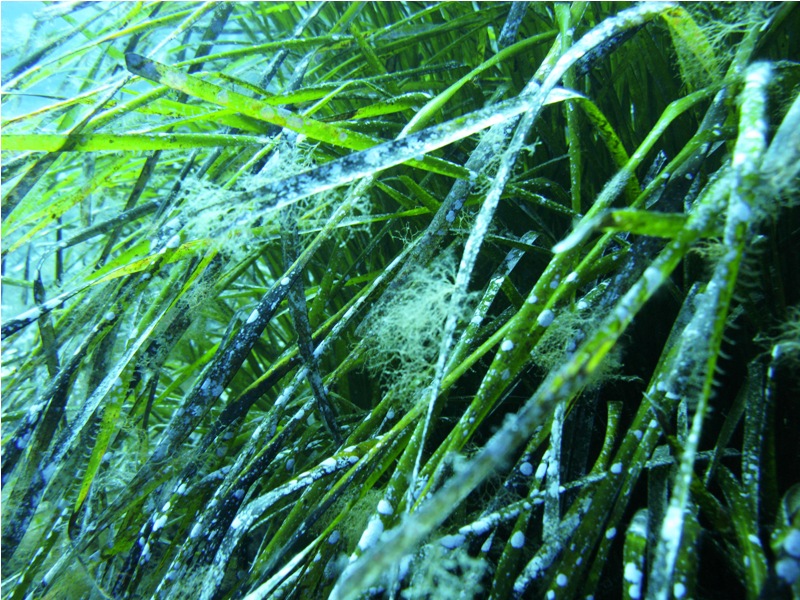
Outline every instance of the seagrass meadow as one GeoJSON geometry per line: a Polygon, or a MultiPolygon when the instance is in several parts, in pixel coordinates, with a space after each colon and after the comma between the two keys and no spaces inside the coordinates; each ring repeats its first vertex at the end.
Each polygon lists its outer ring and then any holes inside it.
{"type": "Polygon", "coordinates": [[[800,9],[797,3],[215,2],[53,2],[3,23],[2,90],[2,599],[568,599],[787,599],[800,597],[800,9]]]}

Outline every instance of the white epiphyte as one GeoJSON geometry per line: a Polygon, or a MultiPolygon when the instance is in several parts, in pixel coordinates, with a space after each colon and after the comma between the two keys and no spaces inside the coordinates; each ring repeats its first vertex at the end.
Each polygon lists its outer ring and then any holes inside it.
{"type": "Polygon", "coordinates": [[[537,323],[542,327],[548,327],[553,321],[555,317],[555,313],[549,309],[544,309],[539,315],[537,319],[537,323]]]}
{"type": "Polygon", "coordinates": [[[525,535],[520,531],[516,531],[512,536],[510,541],[512,548],[519,549],[523,547],[525,542],[525,535]]]}
{"type": "Polygon", "coordinates": [[[153,525],[152,531],[155,532],[159,531],[166,524],[167,520],[167,515],[161,514],[155,521],[153,525]]]}
{"type": "Polygon", "coordinates": [[[792,529],[786,536],[783,541],[782,545],[787,554],[796,558],[800,558],[800,531],[796,529],[792,529]]]}
{"type": "Polygon", "coordinates": [[[380,517],[373,517],[370,521],[367,527],[363,533],[358,543],[359,550],[363,551],[369,548],[375,544],[383,533],[384,527],[380,517]]]}
{"type": "Polygon", "coordinates": [[[459,547],[463,544],[466,539],[464,535],[458,534],[450,535],[443,536],[440,540],[440,544],[445,548],[449,550],[453,550],[459,547]]]}
{"type": "Polygon", "coordinates": [[[659,286],[663,280],[662,274],[660,270],[654,267],[650,266],[645,270],[643,275],[645,279],[647,292],[650,293],[654,292],[659,286]]]}
{"type": "Polygon", "coordinates": [[[389,515],[393,514],[394,510],[390,502],[385,499],[381,499],[378,503],[377,508],[378,513],[384,515],[389,515]]]}

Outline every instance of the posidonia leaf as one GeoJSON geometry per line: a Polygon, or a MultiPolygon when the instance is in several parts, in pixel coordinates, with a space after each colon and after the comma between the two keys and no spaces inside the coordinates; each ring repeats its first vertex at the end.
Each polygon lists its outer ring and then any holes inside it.
{"type": "MultiPolygon", "coordinates": [[[[300,115],[221,87],[134,53],[130,53],[125,56],[128,70],[147,79],[235,111],[247,116],[289,129],[313,139],[334,145],[355,150],[363,150],[373,147],[381,141],[354,131],[347,130],[300,115]]],[[[411,162],[414,166],[418,166],[455,177],[465,177],[464,171],[443,161],[429,157],[425,157],[420,160],[411,162]]]]}
{"type": "Polygon", "coordinates": [[[600,219],[599,226],[606,231],[620,231],[643,235],[653,236],[673,239],[678,237],[688,220],[687,216],[682,214],[658,213],[623,209],[612,211],[600,219]]]}
{"type": "Polygon", "coordinates": [[[505,60],[533,45],[538,44],[553,38],[557,34],[553,31],[545,33],[525,39],[501,51],[472,70],[426,104],[403,129],[405,134],[421,130],[441,108],[449,100],[465,85],[472,81],[482,72],[495,66],[505,60]]]}
{"type": "Polygon", "coordinates": [[[73,509],[73,514],[78,513],[84,502],[96,477],[112,439],[119,431],[121,424],[120,415],[123,403],[125,386],[127,382],[120,380],[120,383],[103,409],[102,416],[95,442],[83,476],[73,509]]]}
{"type": "Polygon", "coordinates": [[[55,152],[60,150],[65,144],[69,143],[69,151],[80,152],[98,152],[107,151],[120,152],[166,150],[187,150],[195,148],[220,147],[232,147],[246,145],[265,145],[269,139],[263,137],[240,135],[161,133],[139,134],[121,133],[119,134],[79,134],[75,136],[38,134],[11,134],[2,136],[3,150],[22,151],[38,151],[55,152]]]}

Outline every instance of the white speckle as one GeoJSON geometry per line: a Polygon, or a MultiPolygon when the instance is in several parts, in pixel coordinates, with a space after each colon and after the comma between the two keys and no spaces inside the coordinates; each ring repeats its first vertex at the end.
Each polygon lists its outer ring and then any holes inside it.
{"type": "Polygon", "coordinates": [[[578,273],[573,271],[566,277],[565,282],[570,283],[577,281],[578,277],[578,273]]]}
{"type": "Polygon", "coordinates": [[[105,313],[103,318],[108,321],[112,321],[114,320],[116,316],[114,312],[113,311],[109,311],[105,313]]]}
{"type": "Polygon", "coordinates": [[[547,600],[554,600],[555,598],[555,592],[552,590],[548,590],[546,594],[546,596],[547,600]]]}
{"type": "Polygon", "coordinates": [[[755,545],[759,547],[761,547],[761,542],[759,538],[755,535],[754,534],[750,534],[749,536],[748,534],[748,540],[755,545]]]}
{"type": "Polygon", "coordinates": [[[322,462],[320,466],[324,468],[325,470],[329,471],[333,471],[336,467],[337,463],[336,460],[331,457],[329,457],[322,462]]]}
{"type": "Polygon", "coordinates": [[[554,278],[553,281],[550,282],[549,286],[551,289],[555,289],[557,288],[559,284],[559,280],[558,278],[554,278]]]}
{"type": "Polygon", "coordinates": [[[624,575],[624,579],[638,587],[641,585],[643,574],[642,572],[634,562],[629,562],[625,564],[624,575]]]}
{"type": "Polygon", "coordinates": [[[460,534],[453,535],[448,535],[444,536],[440,539],[440,543],[443,547],[451,550],[457,548],[461,546],[465,540],[465,536],[460,534]]]}
{"type": "Polygon", "coordinates": [[[161,529],[165,525],[167,520],[167,516],[162,514],[162,515],[158,517],[154,523],[152,530],[154,532],[156,532],[161,529]]]}
{"type": "Polygon", "coordinates": [[[216,451],[216,455],[221,458],[225,456],[227,452],[227,447],[223,445],[223,446],[218,447],[216,451]]]}
{"type": "Polygon", "coordinates": [[[186,491],[186,487],[185,483],[181,483],[179,487],[177,488],[176,493],[176,494],[181,495],[185,495],[186,491]]]}
{"type": "Polygon", "coordinates": [[[389,409],[386,415],[386,418],[390,420],[394,419],[395,415],[395,413],[394,409],[389,409]]]}
{"type": "Polygon", "coordinates": [[[288,286],[291,282],[290,278],[288,277],[284,277],[280,282],[282,286],[288,286]]]}
{"type": "Polygon", "coordinates": [[[482,535],[489,532],[492,528],[493,524],[492,520],[485,517],[476,521],[467,527],[467,529],[476,535],[482,535]]]}
{"type": "Polygon", "coordinates": [[[662,527],[662,537],[667,536],[675,536],[679,535],[682,529],[683,515],[681,508],[676,506],[670,506],[666,513],[662,527]]]}
{"type": "Polygon", "coordinates": [[[751,211],[748,205],[740,200],[732,203],[730,210],[729,217],[739,222],[748,222],[751,218],[751,211]]]}
{"type": "Polygon", "coordinates": [[[258,318],[259,314],[259,313],[258,309],[254,309],[250,314],[245,324],[249,324],[253,322],[258,318]]]}
{"type": "Polygon", "coordinates": [[[56,469],[56,463],[49,463],[41,472],[42,478],[46,484],[51,478],[56,469]]]}
{"type": "Polygon", "coordinates": [[[244,489],[237,489],[233,494],[233,495],[236,499],[240,499],[244,496],[245,492],[244,489]]]}
{"type": "Polygon", "coordinates": [[[660,270],[656,268],[651,266],[645,270],[643,275],[645,279],[646,283],[646,288],[649,294],[657,289],[661,282],[663,278],[660,270]]]}
{"type": "Polygon", "coordinates": [[[446,221],[452,223],[455,219],[455,213],[453,210],[449,210],[451,211],[448,211],[445,217],[446,221]]]}
{"type": "Polygon", "coordinates": [[[171,507],[171,506],[170,502],[166,502],[163,506],[161,511],[165,513],[168,512],[171,507]]]}
{"type": "Polygon", "coordinates": [[[394,513],[393,508],[391,504],[385,499],[381,499],[377,506],[377,510],[379,514],[386,515],[390,515],[394,513]]]}
{"type": "Polygon", "coordinates": [[[15,441],[16,448],[21,450],[26,448],[31,436],[31,432],[27,432],[21,437],[15,441]]]}
{"type": "Polygon", "coordinates": [[[165,74],[164,78],[163,83],[169,87],[180,89],[186,86],[187,79],[187,75],[183,73],[177,72],[172,71],[165,74]]]}
{"type": "Polygon", "coordinates": [[[538,466],[535,475],[536,479],[543,479],[545,476],[547,468],[547,464],[543,461],[538,466]]]}
{"type": "Polygon", "coordinates": [[[291,471],[294,467],[295,463],[295,459],[293,458],[289,458],[286,462],[285,466],[286,470],[291,471]]]}
{"type": "Polygon", "coordinates": [[[585,310],[589,307],[589,303],[586,300],[582,299],[577,302],[576,307],[579,310],[585,310]]]}
{"type": "Polygon", "coordinates": [[[634,430],[632,433],[636,438],[637,440],[641,441],[642,437],[643,439],[643,435],[642,431],[638,430],[634,430]]]}
{"type": "Polygon", "coordinates": [[[568,581],[568,577],[564,574],[562,573],[557,574],[556,583],[559,587],[564,587],[567,585],[568,581]]]}
{"type": "Polygon", "coordinates": [[[363,551],[374,545],[383,533],[383,524],[380,518],[373,517],[370,521],[367,527],[363,533],[358,543],[359,549],[363,551]]]}
{"type": "Polygon", "coordinates": [[[555,316],[553,311],[549,309],[546,309],[540,313],[537,319],[537,323],[542,327],[548,327],[553,321],[555,316]]]}
{"type": "Polygon", "coordinates": [[[619,463],[614,463],[610,468],[611,473],[616,474],[618,474],[622,472],[622,463],[617,462],[619,463]]]}
{"type": "Polygon", "coordinates": [[[800,530],[792,529],[788,535],[784,539],[782,545],[784,550],[791,556],[796,558],[800,558],[800,530]]]}
{"type": "Polygon", "coordinates": [[[528,462],[526,461],[521,464],[519,469],[522,474],[526,476],[529,476],[533,474],[533,469],[532,465],[528,462]]]}
{"type": "Polygon", "coordinates": [[[531,304],[535,304],[538,302],[538,298],[535,294],[528,297],[530,298],[527,299],[527,303],[531,304]]]}
{"type": "Polygon", "coordinates": [[[800,576],[800,564],[797,560],[786,557],[778,560],[775,566],[776,574],[785,581],[790,584],[794,584],[800,576]]]}
{"type": "Polygon", "coordinates": [[[511,351],[514,347],[514,343],[510,340],[507,339],[502,342],[501,346],[501,350],[505,352],[507,352],[511,351]]]}
{"type": "Polygon", "coordinates": [[[237,515],[231,523],[230,527],[233,529],[237,529],[241,526],[242,522],[239,516],[237,515]]]}
{"type": "Polygon", "coordinates": [[[525,535],[520,531],[516,531],[512,536],[510,541],[512,547],[518,549],[523,547],[525,542],[525,535]]]}
{"type": "Polygon", "coordinates": [[[679,582],[674,584],[673,589],[673,594],[675,598],[681,598],[685,595],[686,591],[685,585],[679,582]]]}
{"type": "Polygon", "coordinates": [[[481,552],[486,553],[490,551],[492,543],[492,538],[488,537],[484,542],[481,547],[481,552]]]}
{"type": "Polygon", "coordinates": [[[169,239],[166,245],[166,248],[170,249],[174,249],[179,247],[180,245],[180,237],[177,233],[169,239]]]}
{"type": "Polygon", "coordinates": [[[613,539],[616,535],[616,528],[613,527],[608,529],[605,533],[606,540],[607,539],[613,539]]]}
{"type": "Polygon", "coordinates": [[[340,533],[338,530],[334,530],[330,535],[328,539],[328,543],[332,545],[336,544],[340,539],[340,533]]]}

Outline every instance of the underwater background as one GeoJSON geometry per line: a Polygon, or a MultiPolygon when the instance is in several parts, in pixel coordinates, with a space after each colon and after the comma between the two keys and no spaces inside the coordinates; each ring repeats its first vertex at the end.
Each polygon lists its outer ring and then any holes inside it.
{"type": "Polygon", "coordinates": [[[412,2],[2,2],[2,599],[621,598],[800,598],[800,10],[797,3],[412,2]]]}

